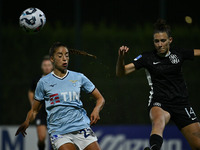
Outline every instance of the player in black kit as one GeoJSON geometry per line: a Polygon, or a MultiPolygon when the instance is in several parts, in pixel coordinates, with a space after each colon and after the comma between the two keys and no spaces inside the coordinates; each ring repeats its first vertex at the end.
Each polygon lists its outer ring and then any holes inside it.
{"type": "MultiPolygon", "coordinates": [[[[38,144],[38,150],[44,150],[45,148],[45,142],[47,131],[46,127],[47,125],[46,119],[47,115],[45,108],[45,104],[43,104],[42,107],[37,115],[35,120],[36,122],[37,129],[38,141],[37,146],[38,144]]],[[[48,56],[44,56],[43,61],[42,59],[41,65],[42,75],[35,77],[31,84],[31,85],[28,91],[28,96],[31,106],[33,103],[34,99],[34,95],[37,84],[40,78],[48,74],[52,71],[53,67],[53,65],[50,60],[50,57],[48,56]]]]}
{"type": "Polygon", "coordinates": [[[145,68],[146,73],[150,88],[151,88],[150,92],[149,101],[148,105],[150,118],[152,123],[152,128],[150,138],[150,148],[145,148],[145,150],[160,150],[163,142],[163,131],[166,125],[170,119],[174,122],[179,129],[187,140],[193,150],[200,150],[200,124],[194,111],[188,101],[188,93],[186,84],[183,78],[182,71],[182,65],[185,60],[192,60],[196,56],[200,56],[200,49],[185,49],[175,48],[169,47],[173,40],[171,36],[171,31],[170,27],[165,22],[165,20],[159,19],[155,24],[155,28],[153,36],[153,40],[155,48],[155,50],[150,52],[145,52],[140,55],[133,60],[133,62],[126,65],[124,63],[124,55],[128,52],[129,48],[126,46],[122,46],[119,48],[118,57],[116,68],[116,75],[121,76],[126,75],[137,70],[141,68],[145,68]]]}

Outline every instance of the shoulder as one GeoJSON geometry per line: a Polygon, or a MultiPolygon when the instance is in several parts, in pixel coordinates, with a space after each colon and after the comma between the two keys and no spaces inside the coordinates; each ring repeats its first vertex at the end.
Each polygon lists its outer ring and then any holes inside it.
{"type": "Polygon", "coordinates": [[[50,73],[40,78],[39,82],[46,82],[50,81],[53,76],[52,77],[52,73],[50,73]]]}
{"type": "Polygon", "coordinates": [[[156,53],[155,49],[154,51],[146,51],[142,53],[143,58],[144,57],[148,57],[152,56],[156,54],[156,53]]]}
{"type": "Polygon", "coordinates": [[[177,47],[171,47],[170,50],[171,53],[181,53],[183,50],[183,48],[177,47]]]}
{"type": "Polygon", "coordinates": [[[170,51],[173,53],[184,53],[189,52],[194,50],[191,48],[183,48],[177,47],[173,47],[169,49],[171,50],[170,51]]]}
{"type": "Polygon", "coordinates": [[[143,59],[153,56],[155,52],[153,51],[145,51],[147,52],[143,52],[134,59],[134,61],[136,61],[142,58],[143,59]]]}
{"type": "Polygon", "coordinates": [[[70,76],[74,76],[79,77],[84,76],[84,74],[79,72],[68,70],[70,76]]]}
{"type": "Polygon", "coordinates": [[[141,53],[145,56],[150,56],[155,55],[156,51],[148,51],[141,53]]]}
{"type": "Polygon", "coordinates": [[[82,74],[82,73],[70,70],[68,70],[69,74],[79,75],[82,74]]]}
{"type": "Polygon", "coordinates": [[[79,80],[80,82],[84,82],[89,80],[84,74],[79,72],[71,71],[67,70],[69,71],[69,78],[67,79],[75,80],[79,80]]]}

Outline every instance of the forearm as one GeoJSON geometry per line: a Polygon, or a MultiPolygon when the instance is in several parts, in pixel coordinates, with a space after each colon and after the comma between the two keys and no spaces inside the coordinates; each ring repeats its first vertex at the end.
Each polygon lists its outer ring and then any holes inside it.
{"type": "Polygon", "coordinates": [[[119,78],[120,77],[124,75],[125,75],[125,68],[124,57],[122,56],[118,56],[118,58],[116,66],[116,74],[119,78]]]}
{"type": "Polygon", "coordinates": [[[200,49],[194,49],[194,56],[200,56],[200,49]]]}
{"type": "Polygon", "coordinates": [[[34,101],[34,91],[33,93],[30,89],[28,92],[28,97],[31,107],[34,101]]]}
{"type": "Polygon", "coordinates": [[[31,110],[29,111],[27,115],[26,122],[29,122],[30,123],[35,120],[35,118],[40,109],[41,109],[42,103],[39,101],[34,100],[32,106],[31,110]]]}
{"type": "Polygon", "coordinates": [[[27,114],[27,116],[25,122],[30,123],[34,121],[37,114],[37,112],[32,110],[32,108],[27,114]]]}
{"type": "Polygon", "coordinates": [[[96,102],[96,105],[94,109],[96,109],[100,112],[102,110],[105,103],[105,101],[103,97],[99,98],[98,98],[96,102]]]}

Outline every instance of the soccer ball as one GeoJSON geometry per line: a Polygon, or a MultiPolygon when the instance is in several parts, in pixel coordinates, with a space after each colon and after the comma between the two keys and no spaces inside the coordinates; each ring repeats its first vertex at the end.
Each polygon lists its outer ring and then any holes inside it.
{"type": "Polygon", "coordinates": [[[22,28],[27,32],[38,32],[42,29],[46,22],[46,18],[45,15],[40,9],[36,8],[29,8],[25,10],[24,10],[21,15],[19,19],[19,23],[22,28]]]}

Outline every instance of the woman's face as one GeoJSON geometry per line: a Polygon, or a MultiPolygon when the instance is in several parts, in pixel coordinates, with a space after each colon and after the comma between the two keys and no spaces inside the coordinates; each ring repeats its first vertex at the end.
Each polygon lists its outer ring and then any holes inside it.
{"type": "Polygon", "coordinates": [[[156,33],[154,34],[154,38],[153,42],[154,40],[154,45],[159,55],[160,54],[167,54],[169,50],[171,42],[172,42],[172,37],[168,37],[167,33],[165,32],[158,32],[160,33],[156,33]]]}
{"type": "Polygon", "coordinates": [[[44,75],[46,75],[50,73],[52,71],[53,67],[52,62],[49,60],[43,60],[41,66],[42,71],[44,75]]]}
{"type": "Polygon", "coordinates": [[[54,69],[60,70],[61,72],[66,71],[68,66],[69,60],[69,52],[67,48],[63,46],[61,46],[56,49],[54,54],[52,58],[51,56],[51,60],[54,65],[54,69]]]}

